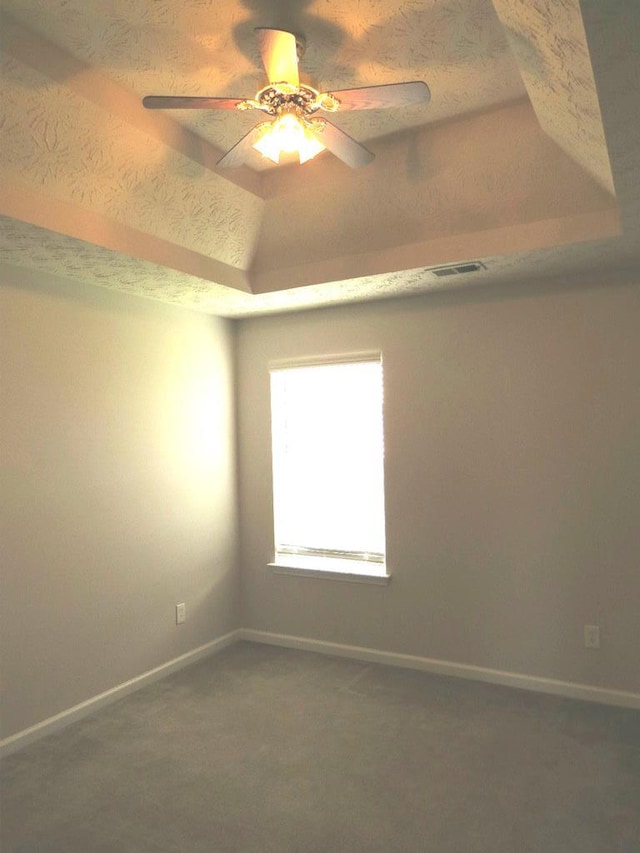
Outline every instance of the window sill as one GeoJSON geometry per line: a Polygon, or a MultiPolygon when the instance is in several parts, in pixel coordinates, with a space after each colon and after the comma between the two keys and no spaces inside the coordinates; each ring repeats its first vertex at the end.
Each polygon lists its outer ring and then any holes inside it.
{"type": "Polygon", "coordinates": [[[390,580],[390,575],[386,574],[386,569],[382,567],[384,574],[372,572],[372,564],[365,561],[341,560],[322,557],[318,558],[312,558],[296,556],[290,557],[278,555],[274,561],[268,564],[268,568],[274,574],[321,579],[334,580],[345,582],[387,585],[390,580]]]}

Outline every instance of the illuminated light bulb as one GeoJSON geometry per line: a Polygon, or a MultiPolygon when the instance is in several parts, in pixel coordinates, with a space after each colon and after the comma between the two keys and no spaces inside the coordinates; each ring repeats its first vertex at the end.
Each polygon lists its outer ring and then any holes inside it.
{"type": "Polygon", "coordinates": [[[274,134],[267,130],[253,145],[252,147],[261,153],[264,157],[269,159],[276,164],[279,164],[280,153],[280,149],[277,138],[274,134]]]}
{"type": "Polygon", "coordinates": [[[313,135],[305,130],[305,132],[300,143],[298,150],[300,165],[311,159],[325,149],[325,146],[313,135]]]}
{"type": "Polygon", "coordinates": [[[304,129],[296,117],[292,114],[287,113],[278,118],[274,125],[272,133],[277,139],[280,150],[285,152],[292,153],[299,150],[300,144],[304,138],[304,129]]]}
{"type": "Polygon", "coordinates": [[[295,115],[291,113],[286,113],[275,120],[265,131],[253,147],[274,163],[279,164],[281,152],[292,153],[297,152],[301,164],[311,159],[324,150],[325,146],[305,128],[295,115]]]}

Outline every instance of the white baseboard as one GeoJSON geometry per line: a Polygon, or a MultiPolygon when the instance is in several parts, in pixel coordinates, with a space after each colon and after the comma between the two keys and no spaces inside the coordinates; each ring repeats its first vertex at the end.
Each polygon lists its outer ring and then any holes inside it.
{"type": "Polygon", "coordinates": [[[194,663],[202,658],[215,654],[240,639],[239,630],[235,630],[186,653],[138,676],[70,708],[0,741],[0,757],[10,754],[45,736],[60,730],[73,722],[89,715],[101,708],[153,682],[194,663]]]}
{"type": "Polygon", "coordinates": [[[509,672],[471,665],[379,650],[363,647],[339,644],[318,640],[249,629],[240,629],[238,639],[304,650],[376,663],[401,667],[483,682],[614,706],[640,709],[640,693],[635,693],[509,672]]]}
{"type": "Polygon", "coordinates": [[[214,654],[240,640],[262,643],[400,667],[550,694],[597,703],[640,710],[640,694],[594,686],[508,672],[471,665],[330,642],[314,639],[249,629],[237,629],[213,641],[188,652],[166,663],[0,741],[0,757],[8,755],[49,734],[53,733],[115,701],[153,682],[194,663],[203,658],[214,654]]]}

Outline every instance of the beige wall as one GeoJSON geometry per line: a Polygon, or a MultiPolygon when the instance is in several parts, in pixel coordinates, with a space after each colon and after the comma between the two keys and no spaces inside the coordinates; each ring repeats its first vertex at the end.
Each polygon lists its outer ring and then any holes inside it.
{"type": "Polygon", "coordinates": [[[516,295],[494,293],[423,297],[243,321],[238,332],[238,383],[241,535],[244,627],[625,690],[640,690],[640,573],[637,566],[640,549],[640,286],[610,282],[607,286],[516,295]],[[272,535],[268,363],[270,359],[380,348],[383,354],[385,378],[386,499],[388,564],[393,577],[388,588],[268,574],[266,563],[272,556],[272,535]],[[583,624],[600,624],[603,646],[597,651],[583,649],[583,624]]]}
{"type": "Polygon", "coordinates": [[[44,279],[38,274],[3,268],[1,298],[1,438],[6,470],[1,493],[2,549],[2,736],[6,737],[206,643],[239,626],[236,560],[235,430],[233,396],[233,328],[228,322],[101,290],[44,279]],[[174,607],[179,600],[187,603],[187,622],[176,627],[174,607]]]}
{"type": "Polygon", "coordinates": [[[0,425],[5,471],[0,498],[2,549],[1,630],[4,738],[214,639],[239,626],[633,691],[639,691],[640,413],[640,285],[609,282],[608,286],[507,296],[504,291],[430,296],[243,321],[237,327],[237,355],[242,573],[237,572],[236,453],[234,430],[234,328],[225,321],[4,267],[0,294],[2,391],[0,425]],[[392,581],[388,588],[269,575],[265,565],[272,556],[270,431],[267,364],[269,359],[377,348],[383,351],[385,377],[387,544],[392,581]],[[586,652],[581,644],[583,623],[601,625],[602,649],[586,652]],[[187,623],[174,626],[174,605],[187,602],[187,623]]]}

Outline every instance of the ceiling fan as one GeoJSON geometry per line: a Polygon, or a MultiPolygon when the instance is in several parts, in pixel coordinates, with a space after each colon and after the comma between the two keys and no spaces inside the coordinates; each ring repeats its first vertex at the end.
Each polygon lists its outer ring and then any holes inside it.
{"type": "Polygon", "coordinates": [[[354,169],[374,160],[374,154],[327,119],[318,117],[317,113],[397,107],[430,102],[430,92],[426,83],[419,81],[387,84],[322,93],[299,81],[298,62],[304,50],[304,42],[292,33],[278,29],[256,28],[255,32],[269,84],[257,92],[254,98],[242,99],[219,97],[145,96],[142,104],[149,109],[224,109],[257,110],[269,117],[255,126],[218,161],[218,168],[236,167],[245,163],[254,148],[275,163],[279,163],[283,154],[297,158],[301,164],[326,149],[354,169]]]}

